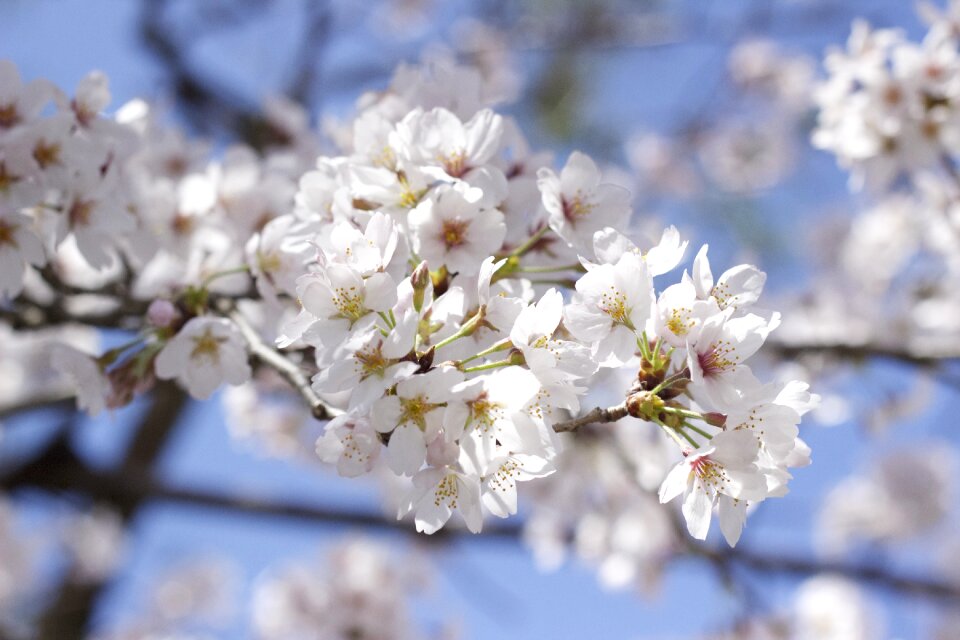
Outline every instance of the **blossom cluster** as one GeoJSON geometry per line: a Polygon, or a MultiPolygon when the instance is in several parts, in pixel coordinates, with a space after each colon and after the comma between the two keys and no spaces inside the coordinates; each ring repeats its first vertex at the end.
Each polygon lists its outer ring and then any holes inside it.
{"type": "Polygon", "coordinates": [[[921,14],[930,27],[920,42],[911,41],[901,30],[871,28],[865,21],[855,21],[845,50],[831,50],[824,59],[827,76],[814,91],[818,108],[818,123],[813,135],[814,145],[835,154],[840,165],[850,171],[852,189],[866,188],[867,205],[853,218],[846,233],[838,234],[836,227],[826,230],[817,246],[827,253],[829,287],[816,285],[804,308],[793,309],[784,332],[801,341],[889,344],[916,354],[940,357],[957,352],[957,284],[960,280],[960,264],[955,260],[960,243],[960,174],[957,170],[960,62],[957,23],[958,3],[952,2],[943,10],[921,4],[921,14]]]}
{"type": "Polygon", "coordinates": [[[899,178],[913,178],[918,171],[937,170],[945,161],[953,173],[952,159],[960,150],[958,99],[960,95],[957,33],[946,20],[937,20],[921,43],[910,42],[899,30],[871,28],[865,21],[855,22],[846,51],[834,50],[828,54],[825,64],[829,77],[815,92],[819,109],[818,126],[813,138],[814,145],[836,154],[841,165],[853,172],[854,183],[883,190],[899,178]]]}
{"type": "Polygon", "coordinates": [[[273,122],[286,133],[286,145],[260,154],[238,146],[204,167],[199,149],[156,125],[143,102],[123,106],[113,119],[100,115],[108,100],[106,80],[97,73],[84,80],[73,100],[42,81],[24,85],[9,63],[0,78],[0,196],[0,255],[8,265],[2,291],[13,299],[43,303],[44,286],[62,294],[80,286],[110,299],[94,303],[95,310],[138,321],[136,338],[94,359],[66,346],[54,356],[56,367],[74,378],[80,406],[92,412],[125,404],[160,380],[174,380],[196,398],[208,398],[223,384],[242,385],[252,377],[251,359],[279,370],[327,424],[316,453],[348,477],[384,469],[408,482],[397,517],[412,513],[418,530],[433,534],[458,512],[472,532],[480,531],[485,514],[504,518],[517,512],[517,484],[554,474],[565,440],[557,433],[630,416],[663,433],[681,458],[659,486],[661,503],[683,496],[683,513],[692,536],[705,539],[715,509],[725,538],[735,545],[750,505],[785,494],[791,468],[809,463],[809,450],[798,436],[798,423],[815,401],[804,383],[763,384],[746,363],[780,322],[779,314],[757,306],[766,278],[754,265],[738,265],[715,278],[704,245],[688,270],[668,284],[663,281],[683,260],[688,245],[671,226],[653,242],[631,233],[631,195],[606,179],[590,156],[574,151],[557,171],[547,155],[532,151],[515,121],[490,109],[482,75],[473,70],[444,64],[400,67],[388,91],[362,96],[356,117],[327,131],[340,148],[319,158],[313,134],[290,106],[274,111],[273,122]],[[590,410],[582,400],[607,370],[628,371],[632,383],[614,407],[590,410]]]}

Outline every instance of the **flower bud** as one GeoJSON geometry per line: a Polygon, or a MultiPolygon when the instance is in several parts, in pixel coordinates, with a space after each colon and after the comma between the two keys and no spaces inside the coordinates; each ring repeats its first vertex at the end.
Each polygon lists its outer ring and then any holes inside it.
{"type": "Polygon", "coordinates": [[[157,328],[167,328],[174,324],[179,317],[179,312],[175,306],[171,301],[164,299],[155,299],[150,304],[147,311],[147,321],[153,326],[157,328]]]}
{"type": "Polygon", "coordinates": [[[424,303],[425,291],[431,282],[429,268],[427,261],[422,261],[413,272],[411,276],[411,284],[414,292],[413,299],[414,308],[419,313],[424,303]]]}
{"type": "Polygon", "coordinates": [[[720,428],[724,428],[727,419],[727,415],[717,412],[710,412],[703,414],[703,418],[706,423],[712,426],[720,428]]]}

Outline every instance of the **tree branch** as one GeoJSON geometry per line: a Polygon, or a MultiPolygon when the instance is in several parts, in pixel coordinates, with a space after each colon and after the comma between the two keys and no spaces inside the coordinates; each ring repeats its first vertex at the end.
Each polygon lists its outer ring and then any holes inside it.
{"type": "MultiPolygon", "coordinates": [[[[480,535],[468,534],[462,530],[447,528],[428,538],[416,533],[410,523],[390,519],[378,514],[322,507],[302,503],[266,500],[248,496],[227,495],[210,491],[178,487],[155,480],[150,472],[136,466],[112,472],[88,468],[80,459],[60,455],[57,462],[49,458],[30,464],[30,470],[0,481],[5,489],[35,487],[50,491],[75,491],[89,495],[96,500],[121,506],[142,504],[149,501],[171,502],[193,508],[212,509],[253,516],[288,519],[313,524],[385,529],[417,535],[419,539],[438,541],[461,539],[478,541],[518,539],[523,527],[515,521],[486,527],[480,535]]],[[[937,580],[895,573],[882,566],[844,563],[766,553],[742,547],[718,549],[690,542],[686,547],[686,555],[703,558],[722,566],[737,565],[764,573],[806,576],[824,573],[838,574],[857,581],[907,595],[931,597],[960,603],[960,586],[937,580]]]]}
{"type": "Polygon", "coordinates": [[[625,402],[608,408],[597,407],[580,417],[566,421],[555,423],[552,428],[556,433],[570,432],[592,423],[605,423],[616,422],[629,414],[625,402]]]}
{"type": "Polygon", "coordinates": [[[326,420],[332,418],[335,412],[322,401],[313,389],[309,380],[299,366],[265,343],[239,310],[233,309],[227,312],[227,316],[236,324],[247,343],[250,353],[263,364],[276,370],[306,401],[314,417],[319,420],[326,420]]]}
{"type": "MultiPolygon", "coordinates": [[[[129,521],[144,501],[151,498],[147,493],[104,496],[100,491],[84,491],[84,480],[89,474],[85,464],[73,453],[65,433],[53,440],[42,455],[1,482],[4,488],[28,485],[43,486],[48,475],[55,483],[47,487],[70,491],[80,490],[96,500],[111,502],[125,521],[129,521]]],[[[150,468],[165,446],[186,403],[186,395],[172,384],[164,383],[154,388],[152,406],[141,423],[115,476],[115,481],[122,484],[129,475],[136,475],[150,468]]],[[[68,572],[53,599],[40,616],[37,625],[37,639],[42,640],[79,640],[87,636],[97,602],[105,586],[103,582],[77,582],[68,572]]]]}

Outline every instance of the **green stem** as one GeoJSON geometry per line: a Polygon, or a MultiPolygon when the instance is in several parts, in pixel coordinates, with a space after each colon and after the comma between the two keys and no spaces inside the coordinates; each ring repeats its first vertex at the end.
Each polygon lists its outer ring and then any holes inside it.
{"type": "MultiPolygon", "coordinates": [[[[649,342],[647,335],[645,331],[643,331],[637,341],[638,347],[644,360],[648,362],[652,362],[652,356],[650,352],[649,346],[649,342]]],[[[656,391],[653,392],[655,395],[656,391]]]]}
{"type": "Polygon", "coordinates": [[[474,331],[481,318],[481,313],[477,313],[461,326],[457,332],[435,344],[434,348],[438,350],[443,347],[463,337],[471,335],[474,331]]]}
{"type": "Polygon", "coordinates": [[[550,229],[549,225],[546,225],[536,232],[521,245],[512,251],[508,256],[509,257],[521,256],[531,249],[550,229]]]}
{"type": "Polygon", "coordinates": [[[654,346],[653,357],[653,363],[655,368],[659,370],[662,365],[662,362],[660,356],[663,342],[662,337],[658,337],[656,341],[654,346]]]}
{"type": "Polygon", "coordinates": [[[463,368],[464,373],[487,370],[509,366],[510,366],[514,363],[509,359],[503,359],[505,360],[496,361],[472,367],[463,368]]]}
{"type": "Polygon", "coordinates": [[[214,273],[206,277],[202,283],[201,288],[205,289],[208,288],[211,283],[220,278],[241,273],[245,273],[249,271],[249,267],[246,265],[214,273]]]}
{"type": "Polygon", "coordinates": [[[487,349],[479,352],[460,361],[461,365],[479,358],[501,351],[511,348],[513,345],[509,338],[507,338],[496,343],[487,349]]]}
{"type": "Polygon", "coordinates": [[[689,410],[678,407],[665,406],[662,410],[666,412],[671,413],[682,416],[686,418],[690,418],[695,419],[704,420],[703,414],[689,410]]]}
{"type": "Polygon", "coordinates": [[[533,284],[550,284],[569,289],[575,288],[576,281],[570,278],[564,279],[557,278],[555,279],[530,279],[529,281],[533,284]]]}
{"type": "Polygon", "coordinates": [[[676,431],[666,425],[661,421],[654,416],[653,421],[661,427],[677,444],[679,446],[683,449],[685,448],[685,444],[681,440],[676,431]]]}
{"type": "Polygon", "coordinates": [[[110,349],[103,353],[97,360],[105,366],[108,366],[112,364],[124,353],[133,347],[142,344],[144,340],[143,336],[139,336],[131,340],[116,347],[110,349]]]}
{"type": "Polygon", "coordinates": [[[650,391],[650,393],[655,395],[677,382],[686,378],[683,371],[672,374],[650,391]]]}
{"type": "Polygon", "coordinates": [[[682,430],[678,430],[680,435],[695,448],[699,449],[700,445],[688,434],[684,430],[680,429],[682,430]]]}
{"type": "Polygon", "coordinates": [[[531,273],[535,274],[542,273],[549,273],[573,270],[582,270],[582,265],[578,263],[574,264],[557,266],[523,266],[517,267],[514,271],[514,273],[531,273]]]}
{"type": "Polygon", "coordinates": [[[687,422],[685,424],[685,428],[689,428],[703,437],[711,441],[713,436],[709,434],[700,428],[694,425],[687,422]]]}

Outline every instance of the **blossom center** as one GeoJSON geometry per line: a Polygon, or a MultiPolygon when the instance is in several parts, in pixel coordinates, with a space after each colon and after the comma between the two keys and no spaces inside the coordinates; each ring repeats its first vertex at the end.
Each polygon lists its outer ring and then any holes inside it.
{"type": "Polygon", "coordinates": [[[461,178],[466,172],[467,167],[466,162],[466,157],[464,151],[459,150],[441,158],[441,161],[447,174],[455,178],[461,178]]]}
{"type": "Polygon", "coordinates": [[[0,219],[0,246],[9,245],[16,248],[17,244],[16,239],[14,234],[18,228],[18,226],[0,219]]]}
{"type": "Polygon", "coordinates": [[[282,262],[277,252],[270,252],[266,253],[258,253],[258,266],[263,273],[267,274],[278,271],[282,268],[282,262]]]}
{"type": "Polygon", "coordinates": [[[734,350],[728,341],[722,340],[714,344],[705,352],[697,354],[698,362],[703,372],[704,376],[718,375],[736,366],[739,357],[735,355],[734,350]]]}
{"type": "Polygon", "coordinates": [[[388,365],[388,360],[383,356],[381,348],[383,343],[355,352],[354,357],[360,367],[361,373],[361,380],[368,378],[372,375],[383,376],[384,372],[388,365]]]}
{"type": "Polygon", "coordinates": [[[571,198],[562,197],[562,207],[564,217],[574,225],[579,219],[586,217],[596,206],[586,198],[582,192],[578,190],[575,195],[571,198]]]}
{"type": "Polygon", "coordinates": [[[21,180],[21,178],[13,174],[11,174],[7,168],[5,163],[0,162],[0,192],[7,192],[15,184],[21,180]]]}
{"type": "Polygon", "coordinates": [[[419,202],[422,192],[417,192],[404,185],[404,187],[398,203],[400,207],[408,209],[413,208],[419,202]]]}
{"type": "Polygon", "coordinates": [[[354,321],[362,317],[365,313],[365,309],[363,305],[363,295],[357,291],[357,286],[352,286],[348,287],[337,287],[333,292],[332,302],[339,312],[343,316],[354,321]]]}
{"type": "Polygon", "coordinates": [[[519,476],[520,466],[514,459],[510,458],[503,462],[498,468],[489,481],[490,486],[494,491],[502,492],[511,488],[515,485],[515,478],[519,476]]]}
{"type": "Polygon", "coordinates": [[[426,415],[438,406],[427,401],[424,396],[419,395],[412,398],[401,398],[401,409],[400,424],[414,424],[422,430],[426,430],[426,415]]]}
{"type": "Polygon", "coordinates": [[[602,292],[599,306],[604,313],[611,317],[614,323],[624,325],[632,329],[632,324],[629,319],[630,310],[627,306],[626,301],[626,295],[612,284],[608,291],[602,292]]]}
{"type": "Polygon", "coordinates": [[[691,461],[691,470],[702,483],[705,489],[718,491],[729,481],[725,470],[723,466],[711,460],[706,456],[700,456],[691,461]]]}
{"type": "Polygon", "coordinates": [[[211,362],[219,362],[219,356],[220,344],[226,341],[226,338],[214,336],[210,328],[207,328],[202,335],[193,338],[194,346],[190,356],[192,360],[205,360],[211,362]]]}
{"type": "Polygon", "coordinates": [[[60,156],[61,148],[59,144],[51,143],[42,140],[38,142],[33,151],[33,156],[38,165],[43,169],[55,164],[60,164],[60,156]]]}
{"type": "Polygon", "coordinates": [[[453,474],[449,474],[442,479],[438,484],[434,492],[434,505],[438,507],[442,504],[446,504],[449,508],[454,509],[457,507],[458,497],[458,485],[456,478],[453,474]]]}
{"type": "Polygon", "coordinates": [[[11,128],[20,122],[21,118],[15,104],[6,104],[4,105],[0,105],[0,128],[11,128]]]}
{"type": "Polygon", "coordinates": [[[69,210],[69,220],[72,227],[83,226],[89,225],[94,205],[93,201],[82,201],[78,200],[73,203],[69,210]]]}
{"type": "Polygon", "coordinates": [[[695,324],[695,320],[691,317],[693,312],[687,308],[674,308],[669,319],[666,323],[667,328],[674,334],[679,337],[686,336],[695,324]]]}
{"type": "Polygon", "coordinates": [[[466,243],[467,239],[467,230],[470,224],[470,220],[451,219],[443,220],[441,236],[448,250],[458,247],[466,243]]]}
{"type": "Polygon", "coordinates": [[[473,420],[477,425],[478,430],[483,433],[489,433],[496,423],[502,416],[502,411],[503,405],[490,400],[485,393],[470,404],[473,420]]]}

